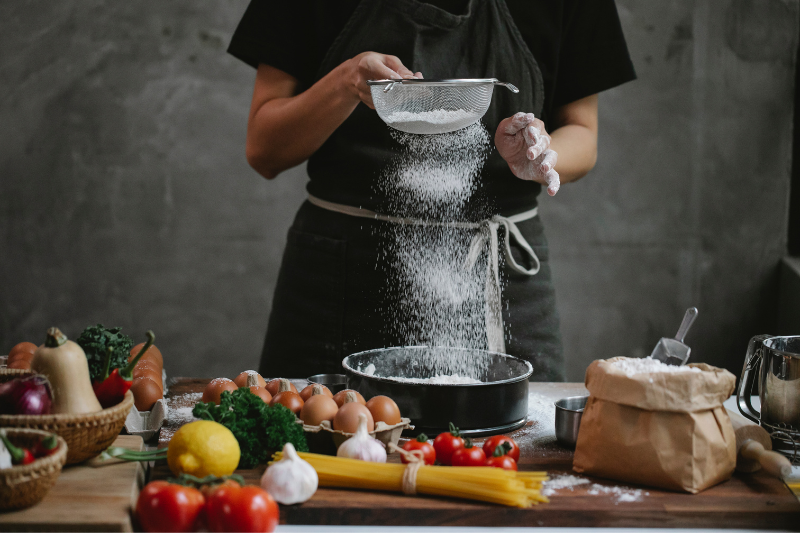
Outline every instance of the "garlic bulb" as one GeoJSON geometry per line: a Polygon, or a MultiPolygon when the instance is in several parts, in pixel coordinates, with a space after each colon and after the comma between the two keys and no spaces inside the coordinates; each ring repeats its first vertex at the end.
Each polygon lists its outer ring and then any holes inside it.
{"type": "Polygon", "coordinates": [[[299,457],[292,443],[286,443],[284,447],[281,460],[274,463],[267,468],[261,480],[261,487],[266,491],[279,503],[288,505],[305,502],[311,498],[318,488],[318,475],[311,465],[299,457]]]}
{"type": "Polygon", "coordinates": [[[337,451],[337,456],[379,463],[385,463],[387,458],[386,450],[380,441],[370,436],[367,430],[367,417],[363,414],[359,414],[358,419],[358,425],[356,434],[341,444],[337,451]]]}

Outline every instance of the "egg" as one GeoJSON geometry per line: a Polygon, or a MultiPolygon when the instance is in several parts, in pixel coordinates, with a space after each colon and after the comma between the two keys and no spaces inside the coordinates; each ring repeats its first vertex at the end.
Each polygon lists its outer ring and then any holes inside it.
{"type": "MultiPolygon", "coordinates": [[[[163,367],[163,356],[160,351],[155,345],[151,345],[139,361],[149,359],[159,364],[159,366],[163,367]]],[[[140,351],[144,347],[145,343],[140,343],[135,346],[131,349],[130,354],[129,361],[133,359],[140,351]]]]}
{"type": "Polygon", "coordinates": [[[287,380],[283,378],[277,378],[268,382],[265,387],[270,393],[273,397],[277,395],[280,391],[281,381],[285,381],[288,385],[290,391],[297,393],[298,392],[296,388],[292,383],[287,380]]]}
{"type": "MultiPolygon", "coordinates": [[[[256,377],[258,387],[266,388],[266,383],[262,376],[257,372],[253,370],[246,370],[248,371],[241,372],[233,381],[239,388],[247,386],[248,377],[252,374],[256,377]]],[[[269,394],[272,396],[272,393],[269,394]]]]}
{"type": "Polygon", "coordinates": [[[140,411],[149,411],[157,401],[163,397],[163,391],[155,381],[147,377],[139,377],[134,379],[130,390],[132,391],[136,408],[140,411]]]}
{"type": "Polygon", "coordinates": [[[345,402],[348,392],[356,394],[356,401],[361,404],[366,405],[366,401],[362,395],[356,391],[351,389],[346,389],[339,392],[335,395],[333,397],[340,409],[345,402]]]}
{"type": "Polygon", "coordinates": [[[155,362],[151,360],[140,360],[134,368],[132,372],[134,377],[147,374],[148,375],[157,376],[157,381],[161,381],[162,377],[162,368],[155,362]]]}
{"type": "Polygon", "coordinates": [[[354,402],[349,402],[340,407],[333,420],[333,428],[347,433],[355,433],[358,427],[359,422],[358,417],[359,414],[364,414],[367,419],[367,428],[368,432],[374,431],[374,420],[369,410],[362,403],[354,402]]]}
{"type": "Polygon", "coordinates": [[[34,343],[28,342],[21,342],[12,347],[8,354],[9,359],[13,356],[18,353],[23,353],[32,354],[36,351],[37,347],[34,343]]]}
{"type": "Polygon", "coordinates": [[[163,391],[163,387],[162,376],[161,371],[149,367],[145,367],[133,373],[133,378],[146,377],[154,381],[163,391]]]}
{"type": "Polygon", "coordinates": [[[207,385],[203,393],[202,401],[206,403],[214,403],[218,405],[220,404],[221,394],[225,391],[234,391],[238,388],[231,379],[223,378],[215,378],[207,385]]]}
{"type": "Polygon", "coordinates": [[[270,404],[272,399],[272,395],[265,388],[258,386],[250,386],[249,388],[252,393],[260,397],[265,403],[270,404]]]}
{"type": "Polygon", "coordinates": [[[284,391],[274,395],[270,403],[270,407],[279,404],[283,405],[292,411],[296,415],[300,412],[305,403],[297,392],[293,391],[284,391]]]}
{"type": "Polygon", "coordinates": [[[382,421],[388,425],[393,425],[401,423],[401,414],[398,406],[392,399],[386,396],[375,396],[366,403],[366,406],[372,415],[375,422],[382,421]]]}
{"type": "Polygon", "coordinates": [[[324,394],[312,395],[304,404],[300,412],[299,418],[307,425],[317,426],[324,420],[332,421],[337,413],[339,409],[332,397],[324,394]]]}
{"type": "Polygon", "coordinates": [[[305,387],[300,393],[301,396],[304,401],[308,401],[312,396],[314,392],[314,388],[318,387],[322,394],[330,397],[334,397],[332,393],[326,386],[312,383],[305,387]]]}
{"type": "Polygon", "coordinates": [[[12,361],[7,364],[7,368],[10,369],[31,370],[31,361],[23,358],[18,358],[12,361]]]}

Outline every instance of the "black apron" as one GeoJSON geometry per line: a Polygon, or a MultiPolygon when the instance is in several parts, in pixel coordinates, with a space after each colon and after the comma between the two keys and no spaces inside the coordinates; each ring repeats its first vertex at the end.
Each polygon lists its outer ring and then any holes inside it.
{"type": "MultiPolygon", "coordinates": [[[[404,341],[391,325],[396,320],[400,295],[387,274],[392,268],[386,256],[387,223],[330,212],[307,202],[300,208],[289,235],[277,283],[260,368],[264,376],[304,377],[321,372],[339,373],[343,356],[362,350],[401,345],[404,341]]],[[[408,68],[429,78],[461,78],[494,77],[517,84],[521,94],[513,95],[501,87],[494,91],[493,101],[482,121],[493,135],[500,121],[518,111],[540,113],[544,96],[540,71],[502,0],[471,0],[465,15],[455,15],[415,0],[362,0],[330,49],[320,69],[319,77],[355,55],[369,50],[398,56],[408,68]]],[[[388,205],[375,184],[398,148],[388,129],[374,111],[361,104],[309,160],[309,192],[323,200],[381,211],[388,205]]],[[[534,367],[533,380],[554,381],[564,380],[564,366],[546,243],[540,218],[536,217],[516,225],[537,254],[541,266],[537,275],[530,277],[504,271],[502,308],[507,353],[530,360],[534,367]]],[[[538,185],[513,177],[504,161],[494,150],[485,164],[476,198],[481,198],[478,216],[487,217],[500,212],[511,214],[534,207],[538,185]]],[[[516,260],[522,262],[522,256],[513,251],[516,260]]]]}

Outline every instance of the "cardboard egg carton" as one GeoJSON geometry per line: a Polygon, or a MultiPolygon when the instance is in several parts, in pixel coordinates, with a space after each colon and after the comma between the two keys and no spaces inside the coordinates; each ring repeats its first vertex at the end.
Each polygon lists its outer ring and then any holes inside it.
{"type": "MultiPolygon", "coordinates": [[[[331,455],[335,455],[340,445],[356,434],[333,429],[329,421],[324,421],[318,426],[305,425],[299,418],[297,422],[302,425],[311,452],[331,455]]],[[[401,418],[401,423],[389,425],[381,421],[375,422],[375,429],[368,434],[378,440],[389,450],[389,443],[397,445],[404,429],[414,429],[409,418],[401,418]]]]}

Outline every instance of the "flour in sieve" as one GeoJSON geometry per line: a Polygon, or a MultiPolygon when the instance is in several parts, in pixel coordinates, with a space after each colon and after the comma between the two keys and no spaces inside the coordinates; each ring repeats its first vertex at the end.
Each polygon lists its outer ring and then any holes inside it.
{"type": "Polygon", "coordinates": [[[448,124],[461,121],[475,117],[475,113],[460,109],[454,110],[438,109],[424,112],[395,111],[389,114],[386,119],[387,123],[391,124],[400,123],[416,123],[441,124],[448,124]]]}

